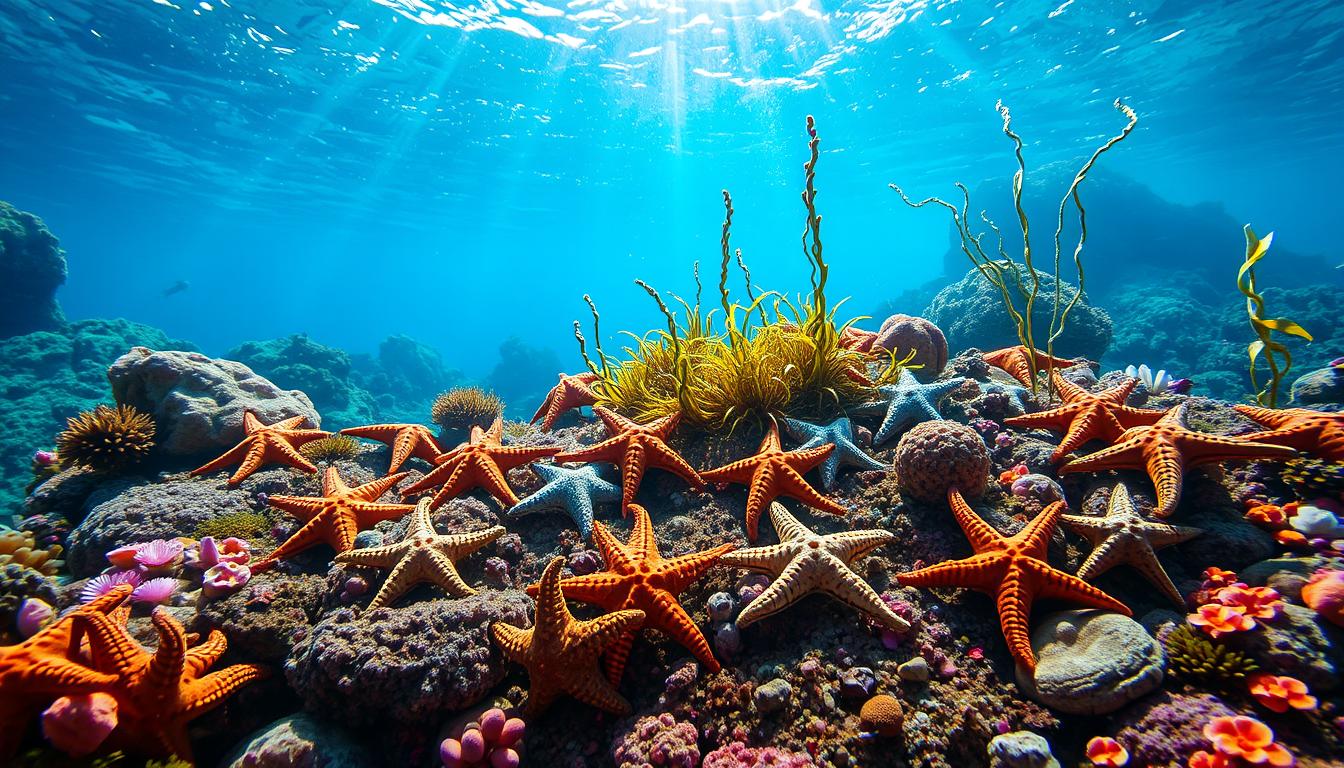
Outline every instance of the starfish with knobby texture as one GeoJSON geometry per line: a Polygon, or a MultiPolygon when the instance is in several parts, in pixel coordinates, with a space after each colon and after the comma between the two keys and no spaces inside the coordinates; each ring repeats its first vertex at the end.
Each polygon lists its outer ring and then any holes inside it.
{"type": "Polygon", "coordinates": [[[591,385],[599,380],[599,375],[590,372],[573,375],[560,374],[558,382],[549,392],[529,423],[535,424],[538,420],[542,421],[542,431],[549,431],[560,416],[572,409],[594,405],[598,399],[591,389],[591,385]]]}
{"type": "Polygon", "coordinates": [[[342,429],[339,434],[374,440],[388,445],[391,451],[390,464],[385,474],[391,474],[397,471],[407,459],[414,457],[432,463],[442,452],[431,431],[421,424],[380,424],[342,429]]]}
{"type": "MultiPolygon", "coordinates": [[[[1027,387],[1032,388],[1035,383],[1032,376],[1032,360],[1025,345],[1019,345],[981,354],[982,359],[990,365],[1000,368],[1027,387]]],[[[1050,371],[1060,368],[1069,368],[1079,363],[1075,361],[1051,356],[1039,350],[1034,350],[1035,367],[1036,371],[1050,371]]]]}
{"type": "Polygon", "coordinates": [[[1299,408],[1277,410],[1244,405],[1234,405],[1237,411],[1269,430],[1242,436],[1243,440],[1287,446],[1331,462],[1344,462],[1344,413],[1331,413],[1299,408]]]}
{"type": "Polygon", "coordinates": [[[962,587],[984,592],[995,599],[1002,629],[1012,657],[1033,672],[1037,664],[1030,641],[1029,620],[1032,605],[1036,598],[1064,600],[1132,616],[1128,607],[1077,577],[1054,568],[1045,561],[1049,539],[1065,506],[1063,502],[1051,503],[1018,533],[1010,537],[1003,536],[975,513],[954,487],[948,491],[949,506],[972,546],[975,554],[964,559],[939,563],[928,567],[897,575],[898,583],[904,586],[927,587],[962,587]]]}
{"type": "MultiPolygon", "coordinates": [[[[562,580],[561,588],[566,598],[600,606],[608,612],[631,609],[641,610],[646,618],[641,628],[658,630],[688,649],[710,674],[721,669],[702,633],[680,604],[677,596],[735,546],[726,544],[707,550],[664,559],[659,552],[650,516],[642,506],[633,503],[631,509],[634,519],[630,540],[623,545],[600,521],[594,525],[593,536],[608,570],[562,580]]],[[[606,651],[607,676],[613,686],[619,683],[635,638],[634,630],[626,633],[606,651]]],[[[536,585],[528,588],[528,594],[537,595],[536,585]]]]}
{"type": "Polygon", "coordinates": [[[502,446],[503,420],[498,416],[488,431],[472,425],[469,441],[435,458],[436,467],[417,481],[402,490],[404,498],[440,485],[431,502],[431,509],[436,509],[448,500],[474,488],[481,487],[507,508],[517,504],[519,499],[508,483],[505,472],[510,469],[560,452],[559,446],[502,446]]]}
{"type": "Polygon", "coordinates": [[[108,614],[130,596],[131,585],[118,585],[107,593],[75,609],[19,644],[0,646],[0,721],[0,760],[10,760],[22,740],[30,720],[57,698],[111,690],[118,678],[114,675],[97,670],[80,660],[79,643],[75,638],[89,616],[108,614]]]}
{"type": "Polygon", "coordinates": [[[760,595],[745,606],[736,620],[738,627],[745,627],[785,609],[813,591],[825,593],[870,616],[895,632],[909,630],[910,624],[894,612],[870,586],[851,569],[853,563],[873,550],[894,540],[896,535],[884,530],[853,530],[821,535],[809,529],[790,514],[782,504],[775,502],[770,505],[770,516],[780,540],[780,544],[730,552],[720,559],[721,563],[768,575],[775,579],[760,595]]]}
{"type": "Polygon", "coordinates": [[[422,499],[411,514],[409,526],[401,541],[376,547],[346,551],[336,556],[335,562],[350,565],[391,569],[386,580],[368,607],[371,611],[390,605],[416,585],[427,582],[435,583],[452,597],[465,597],[477,593],[461,578],[455,563],[505,534],[506,530],[502,525],[467,533],[440,534],[435,531],[430,516],[430,500],[422,499]]]}
{"type": "Polygon", "coordinates": [[[592,530],[596,505],[620,502],[622,489],[602,478],[594,466],[586,465],[576,468],[569,468],[554,464],[537,464],[532,468],[545,483],[539,490],[522,500],[507,512],[508,517],[513,518],[545,510],[562,509],[569,514],[585,538],[589,537],[592,530]]]}
{"type": "Polygon", "coordinates": [[[759,520],[768,505],[778,497],[785,496],[799,500],[819,510],[842,516],[848,513],[847,508],[815,490],[801,475],[824,462],[835,450],[834,444],[785,452],[781,446],[778,425],[772,420],[769,429],[756,454],[700,474],[706,482],[743,484],[748,488],[745,518],[748,539],[753,542],[757,539],[759,520]]]}
{"type": "Polygon", "coordinates": [[[375,480],[352,489],[341,478],[336,467],[328,467],[322,480],[322,497],[271,495],[267,500],[271,506],[289,513],[303,521],[303,525],[281,545],[252,567],[253,571],[265,570],[280,559],[290,557],[320,543],[326,543],[339,553],[352,549],[357,533],[382,521],[400,518],[414,509],[413,505],[377,502],[379,498],[407,474],[403,472],[375,480]]]}
{"type": "Polygon", "coordinates": [[[538,716],[562,694],[568,694],[587,704],[617,715],[629,714],[630,706],[598,668],[598,660],[604,651],[619,642],[625,634],[638,628],[646,616],[639,610],[621,610],[586,621],[576,619],[567,607],[561,588],[560,571],[565,559],[557,556],[547,566],[538,585],[534,626],[527,630],[496,620],[490,628],[492,638],[507,658],[525,667],[531,680],[525,714],[530,718],[538,716]]]}
{"type": "Polygon", "coordinates": [[[623,513],[627,515],[647,468],[656,467],[672,472],[688,482],[695,489],[703,488],[702,476],[665,442],[679,422],[680,414],[671,414],[646,425],[642,425],[602,406],[594,406],[594,412],[603,422],[611,437],[591,446],[558,454],[555,458],[555,462],[610,462],[621,468],[622,491],[621,504],[623,513]]]}
{"type": "Polygon", "coordinates": [[[133,752],[158,756],[174,756],[191,763],[191,746],[187,731],[188,722],[215,708],[244,685],[269,675],[265,667],[254,664],[238,664],[204,675],[227,651],[227,638],[218,630],[212,630],[206,640],[190,647],[194,635],[189,636],[181,623],[162,608],[156,608],[151,618],[159,640],[153,653],[146,651],[128,632],[129,606],[105,615],[95,614],[86,619],[92,665],[100,671],[117,676],[112,692],[118,703],[118,721],[106,744],[133,752]]]}
{"type": "Polygon", "coordinates": [[[1164,415],[1164,411],[1134,408],[1125,404],[1129,395],[1138,383],[1138,379],[1130,378],[1121,384],[1096,394],[1066,379],[1057,370],[1051,369],[1050,374],[1052,384],[1063,400],[1061,405],[1052,409],[1005,419],[1004,424],[1014,427],[1032,429],[1047,429],[1065,434],[1060,444],[1051,456],[1051,461],[1058,462],[1066,455],[1094,439],[1114,443],[1129,428],[1153,425],[1164,415]]]}
{"type": "Polygon", "coordinates": [[[1151,426],[1138,426],[1125,431],[1114,445],[1083,457],[1071,460],[1060,468],[1060,474],[1116,469],[1144,469],[1154,484],[1158,503],[1153,515],[1165,519],[1174,511],[1180,498],[1184,472],[1188,467],[1234,460],[1273,459],[1290,457],[1296,453],[1290,448],[1249,441],[1245,439],[1192,431],[1185,427],[1186,402],[1182,402],[1151,426]]]}
{"type": "Polygon", "coordinates": [[[820,465],[822,487],[828,491],[833,489],[841,466],[849,466],[871,471],[884,469],[886,465],[872,458],[854,443],[852,423],[848,417],[840,417],[823,426],[790,418],[783,419],[790,434],[805,442],[797,450],[806,450],[832,444],[835,450],[820,465]]]}
{"type": "Polygon", "coordinates": [[[191,475],[201,475],[238,464],[238,468],[227,481],[230,486],[236,485],[267,462],[276,462],[289,465],[310,473],[317,472],[317,467],[300,454],[297,449],[306,443],[330,436],[332,433],[316,429],[299,429],[307,419],[303,416],[295,416],[271,425],[264,425],[249,411],[244,411],[245,437],[233,448],[214,460],[192,471],[191,475]]]}
{"type": "Polygon", "coordinates": [[[919,382],[909,370],[901,369],[897,384],[877,386],[877,390],[882,399],[857,405],[850,409],[851,413],[860,414],[880,413],[884,417],[872,440],[874,445],[881,444],[906,428],[920,422],[943,419],[937,407],[940,401],[963,385],[968,379],[961,377],[946,379],[925,384],[919,382]]]}
{"type": "Polygon", "coordinates": [[[1076,574],[1078,578],[1089,581],[1119,564],[1130,564],[1175,604],[1183,608],[1186,602],[1157,559],[1156,550],[1184,542],[1202,533],[1198,528],[1168,525],[1145,520],[1137,511],[1124,484],[1117,484],[1111,494],[1106,515],[1102,517],[1071,515],[1062,515],[1060,521],[1068,529],[1088,539],[1094,548],[1076,574]]]}

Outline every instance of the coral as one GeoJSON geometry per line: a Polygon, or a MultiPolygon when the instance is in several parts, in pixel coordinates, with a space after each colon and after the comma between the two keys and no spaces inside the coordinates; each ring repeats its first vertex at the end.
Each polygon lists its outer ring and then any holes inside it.
{"type": "Polygon", "coordinates": [[[492,707],[441,742],[439,751],[443,768],[517,768],[521,759],[518,750],[525,732],[525,724],[521,719],[508,717],[504,711],[496,707],[492,707]]]}
{"type": "Polygon", "coordinates": [[[1265,300],[1256,290],[1255,265],[1266,256],[1273,240],[1273,232],[1260,239],[1248,224],[1244,229],[1246,240],[1246,257],[1238,272],[1237,287],[1246,298],[1246,309],[1251,327],[1258,339],[1248,344],[1250,382],[1256,400],[1261,406],[1276,408],[1281,382],[1291,369],[1292,357],[1289,349],[1273,337],[1273,332],[1299,337],[1309,342],[1314,338],[1302,326],[1284,317],[1270,319],[1265,317],[1265,300]],[[1258,361],[1263,354],[1270,376],[1263,386],[1257,380],[1258,361]]]}
{"type": "Polygon", "coordinates": [[[809,755],[772,747],[751,748],[741,742],[734,742],[706,754],[701,768],[814,768],[816,764],[809,755]]]}
{"type": "Polygon", "coordinates": [[[1290,709],[1303,710],[1311,710],[1317,707],[1318,701],[1316,697],[1310,695],[1309,690],[1305,683],[1295,678],[1262,673],[1249,678],[1249,691],[1259,704],[1274,712],[1283,713],[1290,709]]]}
{"type": "Polygon", "coordinates": [[[347,460],[352,459],[358,455],[359,449],[358,441],[348,435],[334,435],[330,437],[322,438],[304,444],[299,449],[299,454],[313,463],[333,463],[339,460],[347,460]]]}
{"type": "Polygon", "coordinates": [[[53,544],[46,547],[39,547],[34,534],[30,532],[10,530],[0,533],[0,566],[14,564],[27,567],[48,576],[54,576],[64,563],[57,558],[64,552],[60,544],[53,544]]]}
{"type": "Polygon", "coordinates": [[[1172,692],[1160,692],[1137,703],[1122,713],[1125,725],[1115,736],[1116,740],[1130,752],[1132,765],[1156,768],[1185,768],[1187,756],[1207,743],[1201,729],[1214,717],[1230,716],[1235,713],[1216,696],[1206,693],[1184,694],[1172,692]]]}
{"type": "Polygon", "coordinates": [[[1166,634],[1163,640],[1167,657],[1167,673],[1181,682],[1231,689],[1259,668],[1256,662],[1244,653],[1232,650],[1223,644],[1197,634],[1187,625],[1181,625],[1166,634]]]}
{"type": "Polygon", "coordinates": [[[894,463],[901,491],[912,498],[929,503],[936,503],[946,498],[949,489],[956,488],[967,498],[978,498],[988,485],[991,460],[983,439],[971,428],[956,422],[941,420],[920,423],[902,436],[897,445],[894,463]]]}
{"type": "Polygon", "coordinates": [[[860,720],[865,729],[887,737],[892,737],[901,735],[904,718],[904,711],[898,699],[888,694],[880,694],[867,700],[860,709],[860,720]]]}
{"type": "Polygon", "coordinates": [[[213,599],[233,594],[246,585],[250,579],[252,574],[248,566],[236,563],[226,562],[220,562],[207,569],[203,574],[201,585],[204,596],[213,599]]]}
{"type": "Polygon", "coordinates": [[[0,337],[10,337],[31,332],[56,330],[65,325],[65,319],[55,299],[56,290],[65,282],[67,273],[65,256],[56,238],[37,215],[19,210],[7,202],[0,201],[0,287],[0,337]]]}
{"type": "Polygon", "coordinates": [[[222,513],[203,521],[195,527],[192,535],[199,539],[210,537],[218,539],[236,538],[243,539],[253,539],[268,533],[272,525],[270,518],[264,514],[247,510],[222,513]]]}
{"type": "Polygon", "coordinates": [[[122,404],[114,408],[102,405],[68,420],[67,427],[57,438],[57,450],[61,461],[67,465],[88,467],[96,470],[113,471],[121,470],[142,462],[154,446],[155,426],[153,419],[131,406],[122,404]]]}
{"type": "Polygon", "coordinates": [[[473,426],[485,428],[502,415],[504,407],[502,400],[493,393],[478,387],[460,387],[443,392],[436,397],[431,407],[431,420],[446,430],[463,431],[468,430],[473,426]]]}
{"type": "Polygon", "coordinates": [[[900,314],[895,314],[885,319],[866,352],[884,357],[894,355],[899,359],[906,359],[906,364],[921,381],[932,381],[941,373],[948,361],[948,344],[943,332],[932,322],[923,318],[900,314]]]}
{"type": "Polygon", "coordinates": [[[697,768],[700,764],[701,754],[698,748],[696,727],[692,723],[678,721],[669,713],[639,718],[627,733],[619,737],[613,747],[612,756],[616,768],[642,768],[646,766],[666,766],[670,768],[697,768]]]}
{"type": "Polygon", "coordinates": [[[1113,738],[1107,737],[1094,737],[1088,741],[1085,750],[1086,757],[1094,766],[1106,766],[1110,768],[1116,768],[1127,765],[1129,760],[1129,752],[1113,738]]]}
{"type": "Polygon", "coordinates": [[[1200,605],[1196,612],[1187,616],[1187,621],[1215,639],[1233,633],[1250,631],[1257,627],[1255,620],[1240,607],[1215,603],[1200,605]]]}
{"type": "Polygon", "coordinates": [[[73,757],[82,757],[96,751],[117,725],[118,719],[118,702],[112,695],[102,692],[59,697],[43,713],[41,719],[43,735],[58,749],[73,757]]]}
{"type": "Polygon", "coordinates": [[[12,639],[18,629],[16,620],[25,601],[30,598],[37,598],[50,605],[55,605],[57,601],[56,584],[42,573],[17,563],[9,563],[0,567],[0,640],[12,639]]]}
{"type": "Polygon", "coordinates": [[[1304,603],[1319,615],[1337,626],[1344,627],[1344,570],[1322,569],[1312,575],[1307,584],[1302,587],[1301,595],[1304,603]]]}
{"type": "Polygon", "coordinates": [[[295,639],[302,636],[317,619],[319,610],[327,591],[324,578],[316,575],[285,576],[273,573],[255,575],[244,588],[226,597],[201,602],[192,630],[198,632],[220,629],[229,637],[231,651],[240,658],[250,661],[273,663],[283,661],[295,639]]]}
{"type": "Polygon", "coordinates": [[[1242,759],[1253,764],[1265,764],[1278,767],[1292,766],[1295,761],[1291,754],[1280,744],[1274,741],[1274,733],[1268,726],[1256,719],[1244,716],[1214,717],[1203,729],[1204,736],[1211,741],[1218,752],[1228,757],[1242,759]]]}
{"type": "MultiPolygon", "coordinates": [[[[510,336],[500,343],[498,350],[499,360],[482,383],[507,403],[532,403],[541,401],[555,375],[563,367],[559,357],[549,345],[535,344],[517,336],[510,336]]],[[[526,418],[528,414],[524,411],[509,409],[509,418],[526,418]]]]}

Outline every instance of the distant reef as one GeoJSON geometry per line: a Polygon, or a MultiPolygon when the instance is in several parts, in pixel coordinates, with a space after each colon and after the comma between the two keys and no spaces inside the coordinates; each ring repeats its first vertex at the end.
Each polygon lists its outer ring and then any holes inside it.
{"type": "Polygon", "coordinates": [[[7,202],[0,201],[0,284],[4,299],[0,306],[0,338],[37,331],[58,330],[65,326],[65,319],[55,299],[55,292],[65,281],[67,273],[66,260],[56,238],[37,216],[17,209],[7,202]]]}

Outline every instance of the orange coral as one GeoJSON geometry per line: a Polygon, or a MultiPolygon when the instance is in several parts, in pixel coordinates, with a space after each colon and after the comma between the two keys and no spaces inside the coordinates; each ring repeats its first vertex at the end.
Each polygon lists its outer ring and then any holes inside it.
{"type": "Polygon", "coordinates": [[[1086,755],[1093,765],[1114,768],[1127,765],[1129,761],[1129,753],[1121,744],[1114,739],[1109,737],[1100,736],[1091,738],[1086,746],[1086,755]]]}
{"type": "Polygon", "coordinates": [[[1202,578],[1208,588],[1215,589],[1230,585],[1236,582],[1236,573],[1214,566],[1205,569],[1202,574],[1202,578]]]}
{"type": "Polygon", "coordinates": [[[1196,613],[1187,616],[1188,622],[1215,638],[1241,631],[1249,631],[1257,626],[1255,621],[1244,613],[1243,609],[1238,606],[1232,606],[1214,603],[1199,606],[1196,613]]]}
{"type": "Polygon", "coordinates": [[[1217,751],[1226,757],[1240,758],[1255,765],[1267,765],[1282,768],[1295,765],[1295,758],[1281,745],[1274,741],[1273,731],[1261,721],[1245,716],[1214,717],[1203,729],[1204,736],[1210,740],[1217,751]]]}
{"type": "Polygon", "coordinates": [[[1260,704],[1277,713],[1286,712],[1289,708],[1301,710],[1315,709],[1318,703],[1316,697],[1310,695],[1305,683],[1293,677],[1268,674],[1259,674],[1249,678],[1249,691],[1260,704]]]}
{"type": "Polygon", "coordinates": [[[1288,522],[1288,516],[1283,507],[1271,504],[1262,504],[1251,508],[1245,514],[1245,518],[1250,521],[1273,528],[1281,528],[1286,526],[1288,522]]]}
{"type": "Polygon", "coordinates": [[[1201,750],[1192,754],[1187,762],[1188,768],[1232,768],[1232,763],[1225,755],[1215,752],[1211,753],[1203,750],[1201,750]]]}
{"type": "Polygon", "coordinates": [[[1245,584],[1238,582],[1218,590],[1213,596],[1218,603],[1241,609],[1244,615],[1261,621],[1275,619],[1283,609],[1283,600],[1277,591],[1269,587],[1249,587],[1245,584]]]}

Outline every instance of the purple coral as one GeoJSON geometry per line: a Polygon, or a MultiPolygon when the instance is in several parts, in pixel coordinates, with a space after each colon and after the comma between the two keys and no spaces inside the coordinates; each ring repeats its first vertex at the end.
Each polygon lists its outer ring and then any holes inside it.
{"type": "Polygon", "coordinates": [[[183,542],[175,539],[171,540],[160,539],[137,545],[134,560],[140,569],[148,573],[164,573],[170,571],[180,563],[184,550],[183,542]]]}
{"type": "Polygon", "coordinates": [[[697,743],[697,730],[692,724],[677,721],[669,712],[655,716],[645,716],[636,721],[632,729],[615,744],[613,750],[613,761],[618,768],[642,768],[646,766],[666,766],[670,768],[697,768],[701,756],[697,743]]]}
{"type": "Polygon", "coordinates": [[[1149,766],[1184,766],[1186,758],[1196,750],[1206,747],[1208,743],[1201,730],[1212,718],[1232,716],[1238,714],[1212,694],[1185,694],[1164,692],[1145,699],[1124,713],[1128,724],[1114,737],[1130,752],[1133,764],[1149,766]]]}
{"type": "Polygon", "coordinates": [[[772,747],[752,748],[740,742],[733,742],[706,755],[701,768],[815,768],[816,764],[808,754],[793,752],[772,747]]]}
{"type": "Polygon", "coordinates": [[[508,717],[504,711],[497,707],[485,711],[477,721],[467,723],[456,737],[447,738],[440,745],[440,757],[444,768],[472,768],[489,766],[493,768],[517,768],[520,762],[519,752],[515,748],[520,744],[525,732],[525,723],[521,719],[508,717]]]}
{"type": "Polygon", "coordinates": [[[140,603],[146,603],[154,605],[161,605],[166,604],[177,590],[179,585],[178,580],[172,577],[159,577],[144,581],[133,590],[131,597],[132,601],[140,603]]]}

